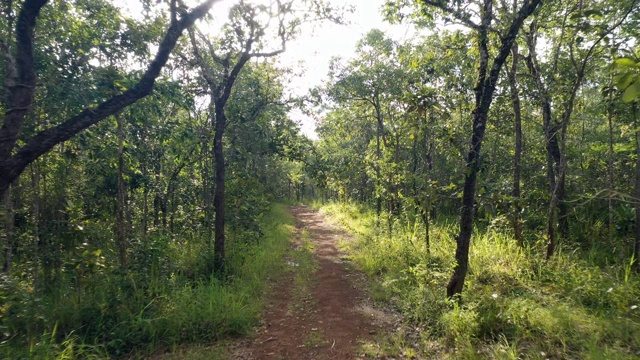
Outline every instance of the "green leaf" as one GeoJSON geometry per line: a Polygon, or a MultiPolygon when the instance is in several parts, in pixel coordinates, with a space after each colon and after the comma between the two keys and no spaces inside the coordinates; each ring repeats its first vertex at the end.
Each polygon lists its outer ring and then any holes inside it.
{"type": "Polygon", "coordinates": [[[614,60],[614,63],[619,66],[629,67],[633,67],[636,66],[636,61],[630,58],[626,58],[622,57],[624,58],[619,58],[614,60]]]}
{"type": "Polygon", "coordinates": [[[116,87],[122,91],[126,91],[127,89],[128,88],[121,83],[122,82],[115,80],[117,81],[113,81],[113,83],[116,87]]]}
{"type": "Polygon", "coordinates": [[[596,9],[593,9],[585,11],[584,15],[586,17],[595,16],[593,17],[598,18],[602,17],[602,12],[596,9]]]}
{"type": "Polygon", "coordinates": [[[627,88],[624,93],[622,98],[624,102],[631,102],[637,99],[640,95],[640,81],[636,81],[627,88]]]}
{"type": "Polygon", "coordinates": [[[631,73],[625,73],[617,76],[616,75],[615,82],[615,83],[619,90],[624,90],[629,87],[634,80],[636,76],[635,74],[631,73]]]}

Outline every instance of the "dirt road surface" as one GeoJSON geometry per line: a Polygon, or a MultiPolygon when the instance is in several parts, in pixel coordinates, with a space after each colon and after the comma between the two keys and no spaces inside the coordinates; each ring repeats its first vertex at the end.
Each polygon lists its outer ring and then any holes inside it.
{"type": "Polygon", "coordinates": [[[338,248],[338,242],[347,235],[328,223],[322,214],[305,206],[294,206],[289,209],[296,219],[296,232],[298,239],[292,249],[310,243],[315,265],[302,285],[295,279],[299,264],[288,260],[291,270],[277,285],[269,299],[263,317],[265,322],[253,339],[234,350],[233,358],[246,360],[263,359],[293,360],[356,359],[366,357],[361,349],[363,342],[375,343],[375,336],[383,331],[385,319],[367,303],[366,293],[362,289],[363,280],[362,275],[351,269],[338,248]]]}

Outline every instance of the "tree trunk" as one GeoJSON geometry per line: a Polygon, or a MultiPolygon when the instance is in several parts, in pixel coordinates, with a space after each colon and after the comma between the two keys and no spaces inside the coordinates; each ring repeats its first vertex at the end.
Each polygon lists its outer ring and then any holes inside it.
{"type": "Polygon", "coordinates": [[[496,83],[491,84],[487,77],[489,59],[488,42],[488,30],[492,17],[492,0],[484,0],[481,19],[482,23],[478,33],[478,43],[480,55],[480,62],[478,70],[478,76],[475,89],[475,108],[473,114],[471,144],[471,148],[467,156],[465,180],[463,190],[463,196],[461,209],[460,230],[456,240],[457,244],[455,256],[456,262],[453,273],[447,286],[447,296],[450,298],[462,292],[468,269],[468,257],[471,237],[473,229],[474,205],[481,147],[486,127],[487,117],[496,83]]]}
{"type": "Polygon", "coordinates": [[[80,132],[125,108],[151,93],[156,80],[167,62],[183,31],[193,25],[195,21],[205,16],[216,0],[206,0],[188,12],[184,13],[180,18],[172,21],[159,45],[154,57],[137,83],[125,91],[95,106],[90,107],[52,127],[44,129],[26,140],[23,146],[16,148],[17,140],[21,135],[25,117],[32,109],[36,80],[33,40],[38,16],[41,8],[46,4],[47,0],[29,0],[22,3],[16,26],[16,59],[9,57],[5,85],[5,107],[3,124],[0,128],[0,197],[4,194],[10,185],[24,170],[27,166],[59,144],[68,140],[80,132]]]}
{"type": "Polygon", "coordinates": [[[223,136],[226,123],[226,117],[224,113],[224,104],[216,101],[215,112],[215,132],[213,145],[215,166],[215,187],[213,203],[215,216],[214,223],[214,272],[219,275],[223,274],[225,270],[225,198],[225,163],[223,147],[223,136]]]}
{"type": "Polygon", "coordinates": [[[117,122],[118,152],[117,185],[116,223],[116,238],[120,267],[125,268],[127,263],[126,248],[126,239],[127,235],[125,214],[126,208],[126,185],[124,179],[124,138],[125,134],[123,121],[121,116],[118,113],[115,117],[117,122]]]}
{"type": "Polygon", "coordinates": [[[466,164],[467,168],[463,190],[460,225],[460,231],[456,239],[457,244],[455,257],[456,265],[447,287],[447,296],[450,298],[461,293],[463,288],[468,269],[468,258],[470,242],[473,228],[474,204],[481,147],[486,127],[487,118],[500,72],[511,50],[517,35],[524,21],[535,9],[541,1],[539,0],[527,1],[518,12],[510,26],[508,31],[501,41],[500,48],[489,71],[488,31],[492,18],[492,0],[485,0],[481,12],[481,24],[478,29],[478,36],[480,59],[478,74],[475,90],[475,108],[473,112],[473,126],[471,140],[471,148],[468,155],[466,164]]]}
{"type": "MultiPolygon", "coordinates": [[[[212,242],[213,236],[212,231],[214,224],[214,215],[212,202],[214,191],[214,182],[211,178],[213,174],[211,159],[212,159],[212,153],[209,147],[210,131],[207,127],[211,125],[207,123],[204,130],[207,135],[204,139],[202,146],[201,155],[202,159],[201,166],[201,172],[203,187],[203,198],[204,218],[204,222],[203,224],[205,233],[208,240],[208,244],[209,250],[212,250],[212,242]]],[[[211,115],[213,113],[210,109],[211,115]]]]}
{"type": "MultiPolygon", "coordinates": [[[[636,150],[635,186],[634,192],[635,204],[635,240],[633,252],[633,261],[632,266],[636,271],[640,273],[640,136],[636,130],[635,136],[636,150]]],[[[634,128],[638,129],[639,126],[637,116],[637,107],[636,103],[632,103],[632,109],[634,128]]]]}
{"type": "Polygon", "coordinates": [[[520,202],[521,192],[520,184],[521,178],[522,139],[522,125],[521,106],[518,88],[517,87],[517,72],[519,52],[517,42],[512,47],[512,63],[511,67],[508,71],[508,78],[514,113],[515,131],[515,146],[513,178],[513,189],[512,194],[513,198],[513,220],[514,236],[519,245],[524,245],[522,230],[522,223],[521,214],[522,210],[520,202]]]}
{"type": "MultiPolygon", "coordinates": [[[[614,151],[613,136],[614,132],[613,125],[613,116],[614,110],[612,85],[608,90],[607,118],[608,122],[608,140],[609,144],[607,164],[607,170],[608,186],[610,194],[609,194],[607,203],[608,207],[608,240],[611,245],[613,240],[614,226],[614,221],[613,200],[611,194],[614,188],[614,158],[615,154],[614,151]]],[[[613,83],[613,75],[612,73],[611,84],[613,83]]]]}
{"type": "MultiPolygon", "coordinates": [[[[380,223],[380,219],[382,207],[382,198],[380,193],[381,183],[380,179],[381,177],[380,163],[381,159],[381,138],[383,129],[380,121],[378,120],[376,130],[376,162],[375,166],[376,178],[375,192],[376,202],[376,227],[379,227],[380,223]]],[[[378,112],[377,108],[376,110],[377,114],[378,112]]]]}
{"type": "MultiPolygon", "coordinates": [[[[543,130],[545,138],[545,146],[547,153],[547,175],[549,183],[549,192],[550,196],[549,205],[547,216],[547,236],[546,257],[550,258],[555,251],[557,242],[556,235],[556,224],[561,216],[563,220],[563,224],[567,225],[566,210],[566,206],[563,204],[565,191],[564,190],[565,179],[564,163],[563,158],[559,144],[559,138],[558,134],[560,127],[553,121],[551,99],[547,89],[542,80],[542,76],[539,67],[536,54],[535,23],[527,39],[529,54],[527,58],[527,66],[535,82],[542,110],[543,124],[543,130]]],[[[566,230],[565,225],[562,229],[566,230]]]]}

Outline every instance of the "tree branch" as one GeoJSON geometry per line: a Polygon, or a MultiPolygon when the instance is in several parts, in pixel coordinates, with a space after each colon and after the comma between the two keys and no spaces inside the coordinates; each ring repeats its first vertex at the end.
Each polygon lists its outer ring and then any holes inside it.
{"type": "Polygon", "coordinates": [[[481,25],[477,24],[471,20],[470,16],[466,13],[448,6],[444,3],[440,1],[422,0],[421,2],[425,4],[430,6],[435,7],[452,16],[461,22],[465,25],[475,30],[480,31],[481,25]]]}
{"type": "MultiPolygon", "coordinates": [[[[208,84],[210,88],[214,85],[215,81],[211,70],[207,64],[201,53],[195,37],[195,32],[192,26],[188,30],[189,37],[193,48],[193,54],[197,63],[201,69],[203,76],[208,84]]],[[[211,47],[210,43],[208,47],[211,47]]]]}
{"type": "Polygon", "coordinates": [[[33,50],[33,43],[36,21],[42,7],[46,4],[47,0],[26,0],[22,5],[16,25],[16,58],[12,59],[9,48],[9,44],[2,44],[3,50],[7,59],[7,72],[5,80],[5,112],[4,121],[0,130],[0,159],[4,159],[10,156],[14,148],[25,117],[31,107],[34,95],[36,78],[33,50]]]}
{"type": "MultiPolygon", "coordinates": [[[[195,21],[203,17],[217,0],[206,0],[169,27],[157,50],[156,55],[139,81],[130,89],[94,107],[86,108],[78,114],[55,126],[41,131],[31,138],[12,156],[6,152],[7,145],[12,140],[5,137],[0,139],[4,152],[0,154],[0,197],[4,194],[10,183],[20,175],[26,166],[61,142],[68,140],[81,131],[116,113],[151,93],[156,79],[167,62],[171,53],[184,30],[193,25],[195,21]]],[[[26,20],[27,27],[18,29],[23,34],[29,34],[25,54],[28,61],[26,67],[33,69],[32,42],[33,37],[32,33],[37,13],[32,10],[26,20]]],[[[43,4],[47,0],[26,0],[25,4],[43,4]]],[[[27,85],[35,83],[35,72],[26,74],[33,77],[27,85]]],[[[5,136],[6,121],[0,134],[5,136]]],[[[26,106],[31,106],[32,96],[26,106]]]]}

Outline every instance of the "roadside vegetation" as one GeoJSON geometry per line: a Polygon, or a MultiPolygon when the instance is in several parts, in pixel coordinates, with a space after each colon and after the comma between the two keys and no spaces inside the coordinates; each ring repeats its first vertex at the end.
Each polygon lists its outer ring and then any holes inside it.
{"type": "Polygon", "coordinates": [[[354,235],[354,241],[344,244],[356,266],[369,276],[371,296],[381,305],[390,305],[402,314],[406,322],[398,334],[389,334],[381,348],[384,355],[423,358],[477,359],[482,358],[507,359],[635,359],[640,352],[640,281],[627,264],[614,265],[598,262],[604,256],[596,249],[587,251],[563,246],[553,259],[546,261],[541,255],[545,251],[541,242],[526,248],[519,247],[507,229],[497,224],[476,228],[470,252],[471,270],[462,298],[458,301],[446,298],[445,286],[454,264],[454,259],[456,223],[448,219],[436,219],[431,229],[432,243],[428,250],[420,237],[424,230],[414,217],[398,220],[392,235],[375,229],[375,212],[358,205],[331,203],[315,206],[354,235]]]}
{"type": "MultiPolygon", "coordinates": [[[[3,283],[0,293],[3,303],[1,323],[4,338],[0,351],[3,359],[60,359],[121,357],[133,353],[137,356],[145,357],[154,352],[172,349],[181,343],[210,345],[213,341],[250,334],[259,321],[263,304],[261,300],[271,282],[285,271],[284,255],[290,247],[294,221],[284,205],[274,205],[261,221],[262,237],[240,234],[229,245],[229,274],[225,280],[211,277],[205,239],[181,237],[175,240],[160,236],[153,237],[137,251],[136,268],[124,274],[117,269],[97,271],[87,275],[81,280],[87,284],[80,289],[71,287],[45,295],[32,292],[27,283],[17,280],[3,283]]],[[[202,346],[210,354],[214,351],[202,346]]]]}

